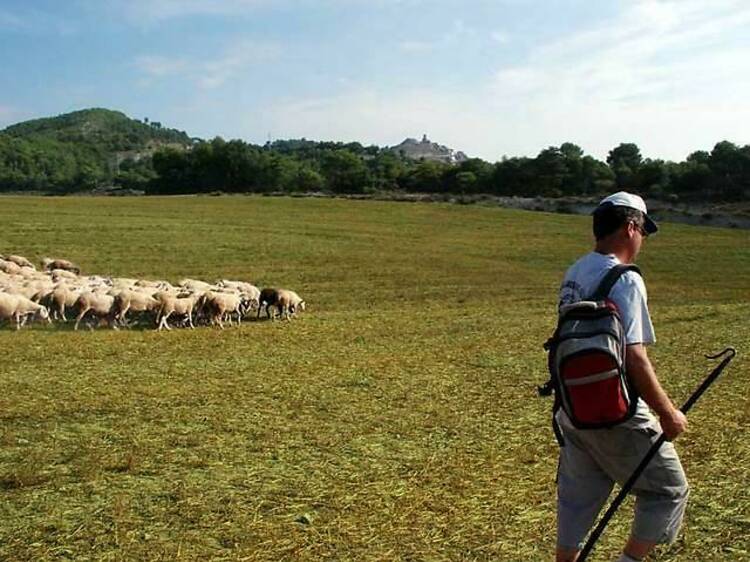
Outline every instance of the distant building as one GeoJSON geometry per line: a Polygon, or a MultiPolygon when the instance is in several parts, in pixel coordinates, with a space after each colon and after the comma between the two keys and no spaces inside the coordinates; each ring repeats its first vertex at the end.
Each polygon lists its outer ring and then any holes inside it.
{"type": "Polygon", "coordinates": [[[463,152],[454,150],[443,145],[430,141],[425,134],[420,142],[413,138],[408,138],[398,145],[391,147],[391,150],[405,157],[415,160],[427,160],[438,161],[451,164],[456,164],[469,159],[463,152]]]}

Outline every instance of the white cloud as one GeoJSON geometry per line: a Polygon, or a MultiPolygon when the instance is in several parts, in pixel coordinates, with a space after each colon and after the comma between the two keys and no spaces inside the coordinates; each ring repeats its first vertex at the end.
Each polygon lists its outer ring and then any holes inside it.
{"type": "Polygon", "coordinates": [[[173,75],[181,74],[190,67],[189,62],[183,58],[173,58],[156,55],[145,55],[137,58],[133,65],[142,72],[151,77],[163,77],[173,75]]]}
{"type": "Polygon", "coordinates": [[[423,54],[432,52],[437,46],[436,42],[422,41],[414,41],[409,40],[399,43],[399,48],[403,51],[410,54],[423,54]]]}
{"type": "Polygon", "coordinates": [[[731,135],[741,134],[740,129],[729,120],[726,112],[731,107],[737,117],[750,115],[741,99],[750,95],[750,59],[746,56],[748,43],[741,33],[750,21],[750,9],[737,2],[717,1],[710,5],[697,1],[663,2],[649,0],[635,3],[616,20],[600,27],[531,50],[525,64],[498,71],[491,88],[499,110],[508,112],[523,106],[531,117],[528,125],[548,130],[574,132],[569,123],[578,123],[578,134],[588,143],[586,147],[601,156],[614,143],[636,138],[650,149],[643,152],[671,158],[682,158],[688,152],[731,135]],[[692,122],[696,119],[705,124],[714,122],[714,126],[698,132],[692,122]]]}
{"type": "Polygon", "coordinates": [[[17,29],[15,30],[26,29],[27,26],[22,18],[12,13],[5,11],[0,11],[0,29],[17,29]]]}
{"type": "Polygon", "coordinates": [[[147,84],[153,79],[172,77],[181,77],[190,81],[203,88],[210,89],[219,87],[253,65],[274,59],[282,51],[278,45],[271,43],[258,42],[250,40],[239,40],[225,48],[223,52],[214,58],[210,59],[190,59],[183,57],[171,57],[159,55],[148,55],[140,56],[133,62],[133,66],[148,77],[147,84]]]}
{"type": "Polygon", "coordinates": [[[132,21],[145,24],[152,24],[171,19],[200,15],[210,15],[233,16],[247,14],[257,7],[268,3],[268,0],[122,0],[117,3],[120,10],[132,21]]]}
{"type": "Polygon", "coordinates": [[[490,36],[493,41],[499,44],[504,45],[511,43],[511,37],[509,33],[499,30],[495,30],[497,31],[492,32],[490,36]]]}

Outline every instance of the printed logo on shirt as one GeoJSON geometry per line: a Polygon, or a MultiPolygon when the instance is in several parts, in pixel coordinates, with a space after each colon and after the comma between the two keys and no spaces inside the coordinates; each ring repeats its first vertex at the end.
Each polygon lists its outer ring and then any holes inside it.
{"type": "Polygon", "coordinates": [[[577,302],[583,299],[583,290],[581,285],[572,280],[568,280],[563,283],[560,288],[560,300],[558,306],[559,307],[577,302]]]}

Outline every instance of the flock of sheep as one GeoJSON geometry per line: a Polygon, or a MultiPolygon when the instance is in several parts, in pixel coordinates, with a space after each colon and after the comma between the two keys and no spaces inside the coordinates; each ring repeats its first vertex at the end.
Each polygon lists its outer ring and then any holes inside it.
{"type": "Polygon", "coordinates": [[[165,281],[81,275],[80,268],[68,260],[43,258],[40,271],[26,258],[18,255],[0,256],[0,321],[12,321],[19,330],[27,321],[37,319],[52,323],[53,319],[65,322],[69,319],[66,313],[75,314],[75,330],[83,320],[90,328],[105,323],[115,329],[129,325],[134,315],[160,329],[172,330],[170,324],[194,328],[195,323],[217,325],[223,329],[224,322],[241,324],[242,319],[257,309],[256,319],[264,309],[267,318],[291,318],[305,309],[305,301],[294,291],[276,288],[265,288],[261,290],[249,283],[241,281],[221,280],[213,284],[193,279],[182,279],[176,287],[165,281]]]}

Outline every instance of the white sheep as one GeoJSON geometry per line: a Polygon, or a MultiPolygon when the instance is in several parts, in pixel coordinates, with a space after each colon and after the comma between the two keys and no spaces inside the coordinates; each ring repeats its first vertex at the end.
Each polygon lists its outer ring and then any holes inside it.
{"type": "Polygon", "coordinates": [[[170,331],[171,329],[167,321],[172,314],[186,317],[190,328],[194,329],[193,319],[192,318],[194,309],[202,294],[197,293],[193,293],[182,296],[175,295],[167,293],[160,293],[157,297],[161,304],[160,308],[157,314],[157,322],[158,330],[165,328],[170,331]]]}
{"type": "Polygon", "coordinates": [[[211,324],[218,324],[221,329],[224,329],[223,319],[228,318],[231,326],[231,315],[236,313],[240,324],[242,315],[243,307],[247,301],[240,293],[229,293],[210,291],[202,295],[199,302],[204,311],[206,311],[210,319],[211,324]]]}
{"type": "Polygon", "coordinates": [[[306,303],[296,292],[284,289],[279,289],[278,292],[277,307],[282,318],[286,317],[288,320],[295,316],[298,311],[304,311],[306,303]]]}
{"type": "Polygon", "coordinates": [[[78,298],[76,302],[79,311],[74,328],[77,331],[80,322],[88,312],[92,312],[99,320],[106,319],[111,327],[117,329],[114,320],[114,296],[105,293],[90,291],[84,291],[78,298]]]}
{"type": "Polygon", "coordinates": [[[154,292],[133,290],[126,289],[115,294],[115,320],[124,325],[126,324],[126,315],[128,311],[139,312],[154,312],[159,309],[160,303],[153,295],[154,292]]]}
{"type": "Polygon", "coordinates": [[[61,319],[64,322],[68,321],[65,314],[66,308],[73,307],[82,293],[84,288],[78,287],[71,287],[65,284],[59,284],[46,298],[47,305],[52,309],[54,317],[61,319]]]}
{"type": "Polygon", "coordinates": [[[22,256],[16,255],[10,255],[5,258],[5,260],[15,263],[23,268],[30,268],[34,270],[36,269],[34,265],[26,258],[22,256]]]}
{"type": "Polygon", "coordinates": [[[15,275],[20,274],[22,269],[19,265],[11,261],[4,260],[0,260],[0,271],[8,274],[15,275]]]}
{"type": "Polygon", "coordinates": [[[223,279],[217,282],[217,286],[233,290],[242,294],[246,299],[248,303],[246,310],[243,311],[243,316],[246,315],[249,310],[259,307],[259,299],[261,291],[256,286],[246,282],[225,280],[223,279]]]}
{"type": "Polygon", "coordinates": [[[215,286],[200,280],[186,278],[178,281],[178,286],[186,290],[193,291],[201,291],[203,292],[207,291],[214,290],[218,287],[215,286]]]}
{"type": "Polygon", "coordinates": [[[70,271],[63,269],[54,269],[49,271],[53,281],[58,282],[62,280],[74,281],[78,281],[78,275],[70,271]]]}
{"type": "Polygon", "coordinates": [[[0,319],[15,320],[17,331],[24,324],[29,317],[38,317],[49,321],[49,315],[46,307],[40,305],[21,295],[15,295],[4,293],[0,293],[0,319]]]}

